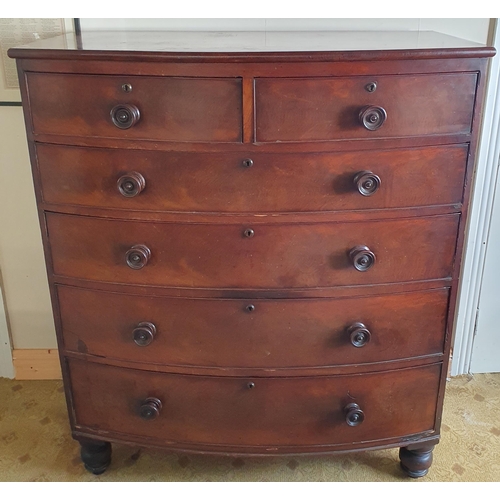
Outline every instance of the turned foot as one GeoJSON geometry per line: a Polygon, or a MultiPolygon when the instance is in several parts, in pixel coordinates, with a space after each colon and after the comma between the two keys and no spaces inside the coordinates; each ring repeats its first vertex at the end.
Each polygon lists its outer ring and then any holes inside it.
{"type": "Polygon", "coordinates": [[[400,448],[399,456],[402,468],[410,478],[417,478],[425,476],[432,463],[433,456],[432,453],[434,445],[429,446],[423,446],[417,449],[400,448]]]}
{"type": "Polygon", "coordinates": [[[96,475],[102,474],[110,464],[111,460],[111,446],[110,442],[90,440],[80,441],[81,449],[81,458],[86,469],[90,472],[96,475]]]}

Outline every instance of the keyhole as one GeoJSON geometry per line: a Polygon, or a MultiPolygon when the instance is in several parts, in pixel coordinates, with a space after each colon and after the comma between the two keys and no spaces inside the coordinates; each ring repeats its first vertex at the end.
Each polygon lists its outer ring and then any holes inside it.
{"type": "Polygon", "coordinates": [[[366,91],[367,91],[371,93],[375,91],[377,87],[377,84],[374,82],[370,82],[372,83],[368,83],[365,87],[366,91]]]}
{"type": "Polygon", "coordinates": [[[242,165],[245,167],[251,167],[253,164],[253,160],[249,159],[245,159],[242,161],[242,165]]]}

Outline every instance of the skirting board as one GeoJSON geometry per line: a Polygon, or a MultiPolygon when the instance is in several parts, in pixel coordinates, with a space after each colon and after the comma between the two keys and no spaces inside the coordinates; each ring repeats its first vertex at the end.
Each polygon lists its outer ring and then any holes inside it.
{"type": "Polygon", "coordinates": [[[14,349],[12,354],[13,358],[13,362],[16,380],[56,380],[62,378],[58,352],[58,349],[14,349]]]}

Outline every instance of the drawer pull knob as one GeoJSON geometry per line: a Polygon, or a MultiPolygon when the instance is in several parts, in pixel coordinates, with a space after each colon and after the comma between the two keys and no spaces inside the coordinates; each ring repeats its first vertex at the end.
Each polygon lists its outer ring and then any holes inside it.
{"type": "Polygon", "coordinates": [[[132,172],[125,175],[121,176],[118,180],[117,184],[120,194],[126,197],[134,197],[141,193],[145,187],[146,183],[144,177],[140,173],[132,172]]]}
{"type": "Polygon", "coordinates": [[[381,184],[381,181],[379,177],[370,171],[360,171],[354,178],[354,183],[359,193],[364,196],[370,196],[374,194],[379,188],[381,184]]]}
{"type": "Polygon", "coordinates": [[[248,238],[252,238],[255,234],[254,230],[250,228],[244,230],[244,236],[248,238]]]}
{"type": "Polygon", "coordinates": [[[356,322],[350,326],[347,330],[348,336],[349,334],[351,344],[355,347],[359,348],[365,346],[369,342],[371,338],[371,334],[364,324],[360,322],[356,322]]]}
{"type": "Polygon", "coordinates": [[[156,327],[153,323],[147,322],[140,322],[133,331],[133,339],[135,343],[139,346],[147,346],[151,344],[154,339],[156,332],[156,327]]]}
{"type": "Polygon", "coordinates": [[[147,420],[152,420],[158,417],[162,408],[162,402],[157,398],[152,397],[148,397],[148,398],[144,400],[140,408],[139,414],[142,419],[147,420]]]}
{"type": "Polygon", "coordinates": [[[113,124],[117,127],[121,129],[126,129],[130,128],[138,122],[140,118],[140,112],[138,108],[134,105],[126,104],[121,104],[113,107],[110,113],[113,124]]]}
{"type": "Polygon", "coordinates": [[[377,106],[371,106],[367,106],[361,110],[359,115],[359,119],[362,125],[368,130],[373,131],[379,129],[383,125],[387,118],[387,113],[384,108],[377,106]]]}
{"type": "Polygon", "coordinates": [[[351,259],[353,265],[355,269],[361,272],[367,271],[369,269],[373,266],[376,260],[375,254],[366,246],[356,246],[350,250],[349,255],[351,259]]]}
{"type": "Polygon", "coordinates": [[[358,404],[354,403],[350,403],[344,408],[346,423],[350,426],[357,426],[361,424],[364,420],[364,412],[360,408],[358,404]]]}
{"type": "Polygon", "coordinates": [[[245,159],[242,161],[242,165],[245,167],[249,167],[253,166],[253,160],[248,158],[249,159],[245,159]]]}
{"type": "Polygon", "coordinates": [[[148,262],[151,256],[151,252],[147,246],[143,245],[133,245],[126,253],[126,263],[130,268],[135,270],[143,268],[148,262]]]}

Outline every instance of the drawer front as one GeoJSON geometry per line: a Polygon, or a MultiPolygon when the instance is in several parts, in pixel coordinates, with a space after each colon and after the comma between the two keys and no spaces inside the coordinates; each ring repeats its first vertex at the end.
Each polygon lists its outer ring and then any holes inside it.
{"type": "Polygon", "coordinates": [[[444,134],[468,134],[471,128],[477,80],[477,73],[409,75],[342,78],[257,78],[255,85],[256,115],[256,136],[258,142],[335,140],[340,139],[357,139],[444,134]],[[377,110],[375,115],[369,111],[365,114],[369,126],[381,127],[370,131],[361,124],[360,113],[369,106],[382,107],[386,114],[385,121],[381,110],[377,110]],[[376,90],[370,93],[366,86],[376,82],[376,90]],[[379,117],[374,123],[370,124],[372,116],[379,117]]]}
{"type": "Polygon", "coordinates": [[[270,446],[298,446],[353,443],[397,437],[430,431],[434,428],[441,364],[409,369],[361,375],[329,377],[262,378],[209,377],[163,374],[113,367],[74,360],[70,360],[69,364],[77,425],[101,431],[112,431],[131,436],[153,438],[162,444],[184,443],[265,447],[270,446]],[[364,421],[356,426],[347,425],[345,409],[349,403],[356,403],[364,414],[364,421]],[[140,416],[142,412],[155,416],[155,405],[146,398],[156,398],[162,403],[157,418],[146,420],[140,416]]]}
{"type": "Polygon", "coordinates": [[[395,150],[316,154],[206,153],[202,154],[148,151],[99,149],[38,144],[36,149],[44,202],[48,203],[137,210],[243,212],[269,212],[378,209],[456,204],[461,202],[468,150],[467,145],[460,145],[395,150]],[[253,164],[249,168],[244,162],[249,158],[253,164]]]}
{"type": "Polygon", "coordinates": [[[452,272],[459,215],[452,215],[381,221],[343,223],[283,224],[250,223],[246,224],[188,224],[124,221],[47,213],[46,218],[52,255],[53,268],[56,275],[109,282],[180,287],[219,288],[291,288],[400,282],[451,277],[452,272]]]}
{"type": "MultiPolygon", "coordinates": [[[[98,137],[171,141],[240,142],[242,133],[242,101],[241,78],[183,78],[161,77],[69,75],[34,73],[28,73],[27,77],[34,134],[98,137]],[[115,106],[133,106],[124,112],[126,116],[140,117],[130,128],[120,128],[113,123],[112,112],[115,106]],[[132,91],[125,93],[121,86],[131,84],[132,91]]],[[[123,108],[114,117],[122,127],[137,119],[125,120],[120,119],[123,108]]]]}
{"type": "Polygon", "coordinates": [[[58,292],[65,349],[103,357],[158,364],[214,367],[275,368],[314,367],[369,363],[443,353],[448,297],[447,289],[391,295],[341,299],[220,300],[155,297],[112,293],[59,286],[58,292]]]}

